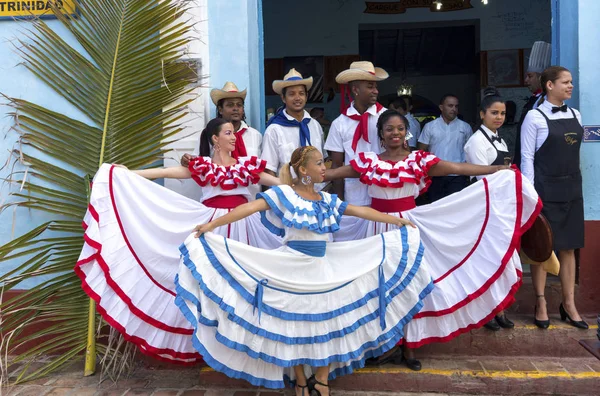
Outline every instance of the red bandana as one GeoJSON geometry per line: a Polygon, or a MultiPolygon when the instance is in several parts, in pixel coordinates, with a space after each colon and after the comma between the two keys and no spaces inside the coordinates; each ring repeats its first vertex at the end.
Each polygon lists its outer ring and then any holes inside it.
{"type": "MultiPolygon", "coordinates": [[[[344,114],[346,116],[353,120],[355,120],[359,122],[356,128],[352,142],[352,149],[356,152],[357,145],[361,137],[367,142],[369,142],[368,126],[369,114],[366,110],[362,115],[353,114],[355,115],[349,115],[348,113],[349,107],[344,114]]],[[[375,105],[377,113],[379,113],[383,107],[378,101],[375,105]]]]}
{"type": "Polygon", "coordinates": [[[232,157],[238,159],[236,158],[248,156],[247,155],[247,153],[245,145],[243,138],[242,139],[243,135],[247,130],[247,128],[243,128],[236,132],[235,133],[236,138],[235,145],[235,149],[231,154],[232,157]]]}

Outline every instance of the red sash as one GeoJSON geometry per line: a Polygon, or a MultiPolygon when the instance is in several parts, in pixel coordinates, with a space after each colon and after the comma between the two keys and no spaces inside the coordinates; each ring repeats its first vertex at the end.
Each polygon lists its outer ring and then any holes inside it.
{"type": "Polygon", "coordinates": [[[222,209],[233,209],[243,204],[248,202],[246,196],[242,195],[220,195],[208,199],[203,201],[202,204],[206,206],[211,208],[222,209]]]}
{"type": "Polygon", "coordinates": [[[408,197],[396,199],[384,199],[372,198],[371,207],[381,212],[388,213],[393,213],[406,211],[412,209],[416,207],[415,199],[411,196],[412,197],[408,197]]]}

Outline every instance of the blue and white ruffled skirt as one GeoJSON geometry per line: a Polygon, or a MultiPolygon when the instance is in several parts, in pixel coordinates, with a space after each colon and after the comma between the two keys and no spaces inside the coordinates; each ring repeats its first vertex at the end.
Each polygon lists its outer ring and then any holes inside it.
{"type": "Polygon", "coordinates": [[[403,226],[403,228],[358,241],[327,243],[324,257],[314,257],[285,246],[275,250],[263,250],[210,233],[197,238],[190,234],[181,248],[182,258],[176,281],[176,303],[193,328],[193,345],[202,355],[207,364],[231,377],[244,379],[257,386],[283,388],[285,379],[294,380],[293,365],[323,366],[330,365],[330,379],[349,373],[363,366],[366,359],[382,354],[393,347],[402,339],[404,327],[421,308],[424,299],[433,289],[431,277],[421,265],[423,250],[418,229],[403,226]]]}

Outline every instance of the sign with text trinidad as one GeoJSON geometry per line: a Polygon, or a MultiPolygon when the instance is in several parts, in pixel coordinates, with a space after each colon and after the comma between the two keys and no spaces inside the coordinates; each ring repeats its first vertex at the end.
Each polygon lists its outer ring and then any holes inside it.
{"type": "Polygon", "coordinates": [[[13,0],[15,1],[0,0],[0,19],[26,18],[39,17],[54,17],[51,6],[53,3],[57,4],[61,10],[63,10],[65,14],[74,14],[76,10],[76,2],[73,0],[13,0]]]}
{"type": "Polygon", "coordinates": [[[440,12],[451,11],[455,11],[473,8],[471,4],[471,0],[444,0],[442,8],[438,10],[437,5],[433,0],[399,0],[391,2],[382,2],[378,1],[376,2],[366,1],[366,8],[364,13],[381,14],[396,14],[405,13],[408,8],[428,8],[432,11],[440,12]]]}

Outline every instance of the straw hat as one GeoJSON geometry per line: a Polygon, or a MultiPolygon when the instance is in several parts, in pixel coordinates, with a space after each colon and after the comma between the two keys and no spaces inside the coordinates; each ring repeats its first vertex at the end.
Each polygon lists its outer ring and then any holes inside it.
{"type": "Polygon", "coordinates": [[[283,88],[290,87],[288,86],[305,85],[308,92],[312,86],[313,82],[313,77],[305,78],[298,72],[293,68],[284,76],[283,80],[277,80],[273,81],[272,86],[274,92],[281,95],[283,88]]]}
{"type": "Polygon", "coordinates": [[[234,83],[227,81],[222,89],[211,89],[210,96],[212,101],[216,106],[221,99],[232,98],[240,98],[245,101],[246,95],[246,89],[240,92],[237,87],[234,83]]]}
{"type": "Polygon", "coordinates": [[[350,68],[339,73],[336,77],[336,82],[339,84],[346,84],[352,81],[381,81],[386,79],[390,76],[386,71],[381,68],[375,67],[371,62],[365,61],[357,61],[351,63],[350,68]]]}

